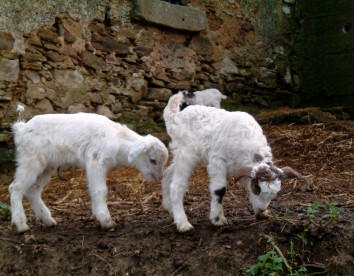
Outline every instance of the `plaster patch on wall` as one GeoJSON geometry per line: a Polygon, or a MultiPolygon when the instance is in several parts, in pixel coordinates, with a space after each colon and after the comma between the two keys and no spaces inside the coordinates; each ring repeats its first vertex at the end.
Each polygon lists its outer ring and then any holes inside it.
{"type": "Polygon", "coordinates": [[[24,54],[23,35],[43,26],[51,26],[55,23],[55,19],[58,14],[62,12],[67,12],[71,17],[84,23],[88,23],[97,13],[104,13],[105,7],[112,0],[92,1],[88,2],[84,1],[67,0],[67,1],[46,0],[40,1],[29,1],[13,0],[11,1],[0,1],[0,31],[10,33],[12,33],[15,40],[13,52],[24,54]]]}

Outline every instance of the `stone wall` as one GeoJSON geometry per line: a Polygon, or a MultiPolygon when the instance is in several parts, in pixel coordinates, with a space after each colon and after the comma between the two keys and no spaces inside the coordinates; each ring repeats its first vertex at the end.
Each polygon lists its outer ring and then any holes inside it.
{"type": "Polygon", "coordinates": [[[16,117],[16,104],[20,102],[26,105],[25,117],[29,119],[36,114],[59,112],[69,113],[80,112],[95,112],[124,123],[141,133],[149,133],[163,130],[162,111],[171,94],[181,89],[198,90],[214,87],[218,88],[229,97],[223,107],[230,109],[242,109],[248,106],[269,107],[279,104],[290,104],[297,78],[292,73],[288,58],[291,49],[289,22],[293,1],[263,0],[183,1],[187,6],[180,6],[157,0],[113,0],[73,1],[38,0],[26,1],[0,1],[0,158],[1,162],[13,159],[13,145],[10,127],[16,117]]]}

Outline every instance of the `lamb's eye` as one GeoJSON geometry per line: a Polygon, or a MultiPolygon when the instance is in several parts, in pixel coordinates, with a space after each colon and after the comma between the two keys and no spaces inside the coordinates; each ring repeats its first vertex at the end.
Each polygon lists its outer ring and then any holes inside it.
{"type": "Polygon", "coordinates": [[[150,162],[154,165],[158,164],[157,163],[156,160],[152,159],[150,159],[150,162]]]}

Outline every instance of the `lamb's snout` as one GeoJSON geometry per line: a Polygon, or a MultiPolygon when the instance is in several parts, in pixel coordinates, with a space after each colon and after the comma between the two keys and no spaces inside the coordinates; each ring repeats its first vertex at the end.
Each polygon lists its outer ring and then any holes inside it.
{"type": "Polygon", "coordinates": [[[260,208],[259,206],[258,211],[260,213],[261,213],[267,210],[266,208],[260,208]]]}
{"type": "Polygon", "coordinates": [[[256,218],[259,219],[265,219],[271,217],[271,215],[268,209],[267,209],[262,212],[256,214],[256,218]]]}
{"type": "Polygon", "coordinates": [[[161,182],[162,178],[162,175],[160,175],[156,177],[153,175],[153,178],[155,182],[161,182]]]}

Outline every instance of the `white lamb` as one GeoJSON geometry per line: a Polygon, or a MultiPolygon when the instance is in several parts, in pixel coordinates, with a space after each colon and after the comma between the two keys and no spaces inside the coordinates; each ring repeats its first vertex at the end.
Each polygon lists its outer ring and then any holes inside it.
{"type": "Polygon", "coordinates": [[[210,182],[209,189],[211,196],[210,220],[215,225],[222,225],[227,222],[223,211],[222,202],[227,183],[226,178],[228,174],[235,174],[235,181],[240,179],[248,191],[252,207],[256,214],[264,212],[281,187],[281,179],[288,177],[301,177],[301,175],[289,167],[280,169],[273,164],[271,150],[261,128],[251,115],[244,112],[228,112],[224,110],[211,107],[199,106],[189,106],[180,112],[180,106],[184,99],[183,93],[179,93],[171,97],[168,104],[164,110],[164,117],[168,133],[171,138],[170,149],[173,155],[171,165],[165,170],[162,183],[163,191],[163,205],[173,217],[178,230],[182,232],[190,230],[194,227],[188,222],[183,206],[183,198],[189,183],[189,179],[195,168],[200,164],[206,164],[210,182]]]}
{"type": "Polygon", "coordinates": [[[211,88],[213,89],[208,89],[201,91],[190,92],[186,91],[182,91],[185,97],[185,103],[187,106],[190,105],[200,105],[209,106],[213,107],[220,108],[220,103],[222,99],[228,98],[224,95],[217,89],[211,88]]]}
{"type": "Polygon", "coordinates": [[[49,210],[41,199],[41,192],[52,176],[56,172],[58,167],[70,164],[80,168],[86,169],[86,173],[92,204],[92,211],[94,215],[104,229],[109,229],[115,226],[108,209],[106,202],[107,193],[106,176],[110,170],[120,165],[128,165],[137,168],[148,181],[154,181],[158,182],[162,180],[163,167],[167,161],[168,151],[161,141],[150,135],[143,137],[123,125],[116,123],[101,115],[84,113],[75,114],[55,114],[39,115],[34,117],[26,123],[18,122],[12,126],[17,153],[16,157],[17,167],[14,179],[9,188],[11,200],[12,223],[16,225],[18,231],[23,232],[29,230],[22,202],[24,194],[27,198],[31,205],[37,219],[41,220],[46,226],[53,226],[58,223],[53,219],[49,210]]]}

